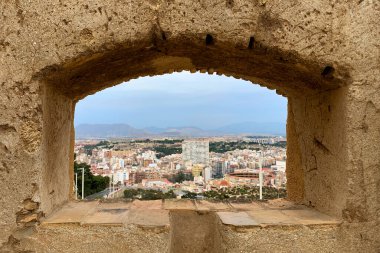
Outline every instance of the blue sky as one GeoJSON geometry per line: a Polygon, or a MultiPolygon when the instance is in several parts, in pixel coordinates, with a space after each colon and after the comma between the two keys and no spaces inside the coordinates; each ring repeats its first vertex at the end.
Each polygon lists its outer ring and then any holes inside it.
{"type": "Polygon", "coordinates": [[[285,122],[287,113],[287,100],[273,91],[247,81],[240,80],[230,77],[197,73],[182,72],[158,76],[135,79],[101,91],[78,102],[75,114],[75,125],[87,123],[91,124],[106,123],[126,123],[132,126],[140,128],[153,126],[158,127],[193,126],[205,129],[212,129],[231,124],[246,122],[285,122]]]}

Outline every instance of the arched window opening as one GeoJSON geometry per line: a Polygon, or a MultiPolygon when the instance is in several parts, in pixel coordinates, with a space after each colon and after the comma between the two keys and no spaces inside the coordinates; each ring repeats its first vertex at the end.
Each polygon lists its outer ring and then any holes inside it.
{"type": "Polygon", "coordinates": [[[76,107],[75,124],[76,133],[75,148],[75,180],[76,198],[82,198],[91,199],[123,198],[142,200],[173,199],[199,199],[217,201],[248,202],[286,197],[286,119],[287,115],[286,98],[278,95],[275,92],[243,80],[230,77],[197,73],[182,72],[159,76],[139,78],[105,90],[79,101],[76,107]],[[84,186],[82,189],[82,175],[84,175],[84,186]]]}

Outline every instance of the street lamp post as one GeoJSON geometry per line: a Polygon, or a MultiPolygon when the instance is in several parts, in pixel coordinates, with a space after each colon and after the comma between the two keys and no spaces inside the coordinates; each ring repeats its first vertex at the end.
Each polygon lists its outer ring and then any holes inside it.
{"type": "Polygon", "coordinates": [[[109,176],[109,184],[108,197],[109,199],[111,196],[111,176],[109,176]]]}
{"type": "Polygon", "coordinates": [[[78,177],[78,173],[75,173],[75,198],[77,201],[78,197],[78,181],[77,183],[78,177]]]}
{"type": "Polygon", "coordinates": [[[262,194],[263,178],[262,163],[262,154],[260,151],[259,164],[259,184],[260,200],[264,199],[263,198],[262,194]]]}
{"type": "Polygon", "coordinates": [[[112,183],[111,188],[112,186],[111,191],[112,189],[112,193],[111,197],[114,198],[114,194],[113,196],[114,190],[114,171],[112,171],[112,178],[111,176],[112,183]]]}
{"type": "Polygon", "coordinates": [[[84,168],[80,168],[82,171],[82,201],[84,198],[84,168]]]}

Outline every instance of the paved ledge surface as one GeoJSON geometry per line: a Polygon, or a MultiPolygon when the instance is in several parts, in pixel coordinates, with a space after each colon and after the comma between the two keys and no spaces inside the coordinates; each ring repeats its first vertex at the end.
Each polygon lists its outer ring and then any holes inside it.
{"type": "Polygon", "coordinates": [[[214,212],[219,218],[222,224],[229,226],[242,227],[269,226],[298,225],[339,225],[340,221],[310,208],[281,199],[262,202],[242,203],[217,202],[202,200],[164,200],[142,201],[138,200],[130,201],[125,201],[121,199],[113,201],[86,201],[70,202],[43,220],[40,225],[45,226],[61,224],[76,224],[84,226],[127,226],[132,224],[143,227],[170,227],[169,212],[183,211],[214,212]]]}

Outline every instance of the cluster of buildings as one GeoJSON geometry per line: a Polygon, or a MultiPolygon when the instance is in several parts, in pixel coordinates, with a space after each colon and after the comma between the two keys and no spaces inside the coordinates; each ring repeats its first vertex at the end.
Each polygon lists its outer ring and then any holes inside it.
{"type": "Polygon", "coordinates": [[[209,152],[209,139],[196,139],[194,140],[183,140],[182,145],[182,154],[175,154],[164,156],[159,159],[154,151],[140,143],[137,147],[124,150],[118,150],[103,148],[94,148],[89,155],[82,142],[75,143],[76,162],[89,164],[93,174],[110,177],[113,184],[121,186],[128,186],[166,190],[173,189],[181,191],[200,192],[215,189],[245,185],[254,186],[259,185],[259,172],[262,171],[264,178],[264,186],[284,187],[286,183],[286,148],[271,146],[263,146],[259,151],[246,149],[230,151],[223,153],[209,152]]]}
{"type": "Polygon", "coordinates": [[[247,142],[248,141],[254,142],[260,144],[274,144],[280,142],[286,142],[286,138],[281,136],[270,136],[266,137],[260,136],[251,136],[246,138],[247,142]]]}

